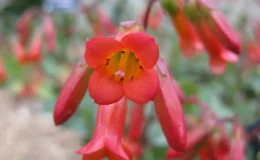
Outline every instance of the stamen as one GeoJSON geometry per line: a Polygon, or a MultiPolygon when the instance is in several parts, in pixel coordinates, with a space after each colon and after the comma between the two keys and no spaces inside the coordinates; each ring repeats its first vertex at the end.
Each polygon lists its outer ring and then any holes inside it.
{"type": "Polygon", "coordinates": [[[106,61],[106,65],[109,65],[109,61],[106,61]]]}
{"type": "Polygon", "coordinates": [[[126,53],[124,52],[126,51],[121,51],[122,54],[126,53]]]}
{"type": "Polygon", "coordinates": [[[121,76],[120,81],[123,81],[125,79],[122,77],[121,76]]]}
{"type": "Polygon", "coordinates": [[[134,78],[134,76],[130,76],[132,77],[129,79],[133,80],[134,78]]]}
{"type": "Polygon", "coordinates": [[[139,60],[139,58],[137,58],[134,60],[138,62],[139,60]]]}
{"type": "Polygon", "coordinates": [[[143,65],[142,67],[140,64],[139,69],[143,69],[143,65]]]}
{"type": "Polygon", "coordinates": [[[110,61],[109,57],[108,59],[107,57],[106,61],[110,61]]]}

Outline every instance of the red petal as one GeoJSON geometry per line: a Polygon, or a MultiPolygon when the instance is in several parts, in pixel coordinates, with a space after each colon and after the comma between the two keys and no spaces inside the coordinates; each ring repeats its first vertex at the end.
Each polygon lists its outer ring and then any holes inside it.
{"type": "Polygon", "coordinates": [[[114,81],[111,77],[112,76],[107,73],[105,66],[102,65],[94,70],[91,75],[89,81],[89,91],[90,97],[94,99],[95,103],[102,105],[106,105],[109,104],[114,103],[121,99],[123,96],[122,86],[120,82],[118,82],[114,81]]]}
{"type": "Polygon", "coordinates": [[[139,76],[135,77],[134,76],[134,80],[127,81],[124,83],[123,84],[123,90],[126,97],[135,102],[141,104],[145,104],[149,102],[150,101],[155,99],[157,95],[159,87],[159,81],[157,73],[154,69],[150,69],[152,70],[144,70],[139,76]]]}
{"type": "Polygon", "coordinates": [[[159,57],[159,48],[155,41],[155,38],[147,34],[139,32],[135,33],[132,33],[128,34],[122,38],[121,42],[125,45],[125,47],[136,54],[136,55],[139,59],[141,64],[145,69],[149,69],[153,68],[155,64],[156,64],[159,57]]]}
{"type": "Polygon", "coordinates": [[[69,77],[65,83],[64,86],[61,91],[56,103],[54,111],[54,121],[56,125],[59,125],[63,123],[69,119],[74,113],[77,109],[79,105],[87,90],[88,85],[89,73],[89,68],[85,63],[85,62],[83,58],[77,65],[74,69],[69,77]]]}
{"type": "Polygon", "coordinates": [[[124,49],[124,46],[118,41],[112,38],[103,37],[99,36],[100,37],[95,37],[87,41],[86,43],[85,58],[87,63],[90,67],[95,68],[102,64],[105,64],[105,61],[108,56],[116,52],[124,49]]]}

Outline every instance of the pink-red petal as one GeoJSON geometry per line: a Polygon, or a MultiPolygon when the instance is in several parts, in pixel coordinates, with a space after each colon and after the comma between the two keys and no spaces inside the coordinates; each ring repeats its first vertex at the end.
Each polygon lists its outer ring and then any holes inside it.
{"type": "Polygon", "coordinates": [[[85,58],[87,63],[90,67],[95,68],[102,64],[105,64],[105,61],[108,56],[116,52],[124,49],[124,46],[118,41],[112,38],[111,38],[99,36],[91,39],[86,42],[85,58]]]}
{"type": "Polygon", "coordinates": [[[122,86],[121,83],[116,81],[112,79],[111,75],[108,74],[105,66],[103,65],[95,69],[92,73],[89,80],[89,91],[90,97],[94,99],[95,103],[102,105],[105,105],[114,103],[121,99],[123,96],[122,86]]]}
{"type": "Polygon", "coordinates": [[[138,103],[139,104],[145,104],[149,102],[150,101],[155,99],[158,93],[159,85],[159,81],[157,73],[154,69],[150,69],[152,70],[145,70],[138,76],[133,78],[135,79],[128,81],[127,80],[124,84],[123,82],[123,89],[125,96],[134,102],[138,103]]]}
{"type": "Polygon", "coordinates": [[[122,38],[121,42],[123,43],[126,48],[135,53],[135,54],[139,59],[141,64],[145,69],[149,69],[153,68],[155,64],[156,64],[159,57],[159,48],[157,44],[156,43],[155,38],[145,33],[139,32],[135,32],[137,33],[132,33],[128,34],[122,38]]]}

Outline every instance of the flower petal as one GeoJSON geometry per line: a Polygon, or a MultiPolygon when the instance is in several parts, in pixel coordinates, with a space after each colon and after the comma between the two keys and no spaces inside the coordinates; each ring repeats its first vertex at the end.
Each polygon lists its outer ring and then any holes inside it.
{"type": "Polygon", "coordinates": [[[85,58],[87,63],[90,67],[95,68],[104,63],[105,65],[105,61],[107,57],[115,52],[122,50],[124,47],[120,42],[112,38],[98,36],[91,39],[86,42],[85,58]]]}
{"type": "Polygon", "coordinates": [[[134,78],[134,80],[127,81],[124,83],[123,84],[123,90],[126,97],[135,102],[141,104],[145,104],[152,100],[154,100],[157,95],[159,87],[159,81],[157,73],[154,69],[150,69],[152,70],[145,70],[138,76],[134,78]]]}
{"type": "Polygon", "coordinates": [[[102,105],[105,105],[117,102],[119,100],[123,97],[123,93],[121,83],[113,80],[109,74],[107,72],[105,66],[102,65],[95,69],[92,73],[89,80],[89,91],[90,97],[94,99],[95,103],[102,105]]]}
{"type": "Polygon", "coordinates": [[[135,53],[135,54],[139,59],[142,66],[146,69],[151,69],[156,63],[159,57],[159,48],[155,41],[155,38],[147,34],[139,32],[135,32],[137,33],[131,33],[123,37],[121,41],[124,45],[126,48],[135,53]]]}

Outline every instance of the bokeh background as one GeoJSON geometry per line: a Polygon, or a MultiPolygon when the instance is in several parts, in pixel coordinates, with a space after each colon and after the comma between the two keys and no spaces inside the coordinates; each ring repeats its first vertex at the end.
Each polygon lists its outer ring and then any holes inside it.
{"type": "MultiPolygon", "coordinates": [[[[78,111],[66,124],[60,127],[56,127],[53,122],[52,112],[60,90],[73,68],[84,53],[85,41],[96,35],[95,20],[100,18],[94,7],[98,7],[100,12],[112,21],[115,27],[123,21],[134,20],[142,20],[143,15],[147,4],[147,0],[85,0],[69,2],[69,0],[55,0],[44,1],[40,0],[0,0],[0,59],[3,63],[7,78],[1,81],[0,88],[0,160],[31,160],[35,159],[42,160],[76,160],[82,157],[76,154],[76,150],[80,148],[91,139],[95,123],[97,107],[87,93],[78,111]],[[48,13],[53,17],[56,31],[56,49],[51,52],[46,48],[46,43],[42,43],[42,60],[34,63],[22,64],[17,61],[17,57],[13,51],[13,42],[18,38],[17,24],[24,12],[32,7],[36,7],[44,13],[48,13]]],[[[248,45],[253,42],[260,45],[260,37],[256,37],[257,26],[260,22],[260,3],[256,0],[215,0],[217,5],[238,32],[242,40],[242,51],[239,63],[229,65],[227,70],[223,75],[215,76],[208,70],[207,55],[202,53],[188,59],[182,56],[178,43],[178,38],[172,26],[169,16],[161,10],[159,3],[155,3],[152,9],[149,26],[147,32],[155,36],[160,47],[160,55],[166,59],[175,78],[178,82],[186,95],[197,95],[202,101],[206,102],[219,117],[227,118],[236,115],[250,134],[252,129],[260,128],[260,51],[252,53],[248,49],[248,45]]],[[[145,160],[163,160],[165,152],[168,147],[152,108],[152,104],[147,105],[146,117],[155,117],[150,120],[145,132],[146,142],[143,158],[145,160]]],[[[247,144],[247,159],[253,160],[260,157],[259,148],[259,132],[255,137],[253,142],[247,144]]],[[[36,34],[41,34],[43,29],[42,18],[41,14],[34,17],[29,31],[36,34]]],[[[195,105],[188,105],[183,107],[186,114],[196,117],[202,113],[195,105]]],[[[98,25],[102,28],[107,26],[98,25]]]]}

